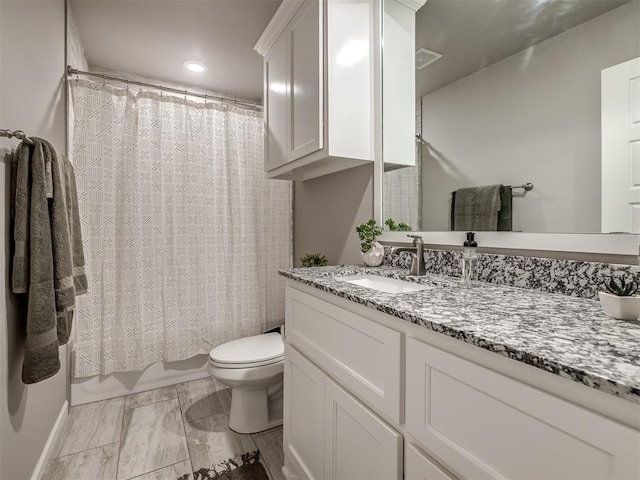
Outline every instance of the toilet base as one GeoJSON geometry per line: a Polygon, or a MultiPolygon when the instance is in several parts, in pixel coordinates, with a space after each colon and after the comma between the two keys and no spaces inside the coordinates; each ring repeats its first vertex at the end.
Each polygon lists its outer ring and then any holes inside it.
{"type": "Polygon", "coordinates": [[[229,428],[238,433],[244,434],[255,433],[282,425],[283,420],[282,409],[282,397],[268,400],[268,391],[263,389],[257,390],[250,390],[236,388],[232,389],[232,396],[229,423],[229,428]]]}

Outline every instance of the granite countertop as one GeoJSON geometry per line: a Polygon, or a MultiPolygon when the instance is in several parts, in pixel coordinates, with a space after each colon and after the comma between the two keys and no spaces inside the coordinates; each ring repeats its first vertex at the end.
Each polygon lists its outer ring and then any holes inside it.
{"type": "Polygon", "coordinates": [[[633,402],[640,404],[640,322],[615,320],[605,316],[598,301],[519,288],[500,286],[479,282],[467,288],[456,278],[429,274],[423,277],[410,277],[406,269],[387,267],[338,266],[334,267],[302,268],[279,270],[282,276],[311,286],[479,347],[522,362],[633,402]],[[369,273],[433,285],[437,288],[412,293],[396,294],[385,293],[337,280],[333,276],[369,273]]]}

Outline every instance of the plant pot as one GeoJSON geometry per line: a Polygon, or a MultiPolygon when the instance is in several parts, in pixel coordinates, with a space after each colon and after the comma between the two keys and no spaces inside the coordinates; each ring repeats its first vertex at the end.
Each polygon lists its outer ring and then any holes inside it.
{"type": "Polygon", "coordinates": [[[610,317],[621,320],[637,320],[640,315],[640,296],[636,295],[623,297],[600,291],[599,296],[602,307],[605,314],[610,317]]]}
{"type": "Polygon", "coordinates": [[[373,267],[378,266],[382,263],[384,256],[384,247],[377,242],[373,242],[371,248],[367,252],[361,253],[362,259],[366,266],[373,267]]]}

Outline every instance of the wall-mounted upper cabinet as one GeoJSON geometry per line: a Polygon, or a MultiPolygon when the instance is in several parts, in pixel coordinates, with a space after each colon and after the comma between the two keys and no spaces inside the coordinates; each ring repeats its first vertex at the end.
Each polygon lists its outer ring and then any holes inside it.
{"type": "Polygon", "coordinates": [[[343,0],[284,0],[254,48],[264,57],[265,149],[265,169],[268,178],[304,180],[372,162],[378,157],[381,149],[375,142],[380,139],[381,111],[381,7],[380,0],[347,1],[343,0]]]}
{"type": "Polygon", "coordinates": [[[416,141],[414,133],[416,129],[416,100],[415,96],[416,66],[415,28],[416,12],[425,2],[425,0],[384,0],[383,17],[384,46],[383,63],[383,147],[384,171],[416,166],[416,141]]]}

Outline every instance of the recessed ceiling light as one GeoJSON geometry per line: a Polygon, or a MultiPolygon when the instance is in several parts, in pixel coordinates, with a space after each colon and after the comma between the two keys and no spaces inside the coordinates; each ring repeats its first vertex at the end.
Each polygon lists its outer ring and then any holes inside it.
{"type": "Polygon", "coordinates": [[[195,73],[201,73],[207,70],[207,66],[203,63],[198,61],[192,60],[186,60],[183,62],[183,66],[188,70],[195,73]]]}

